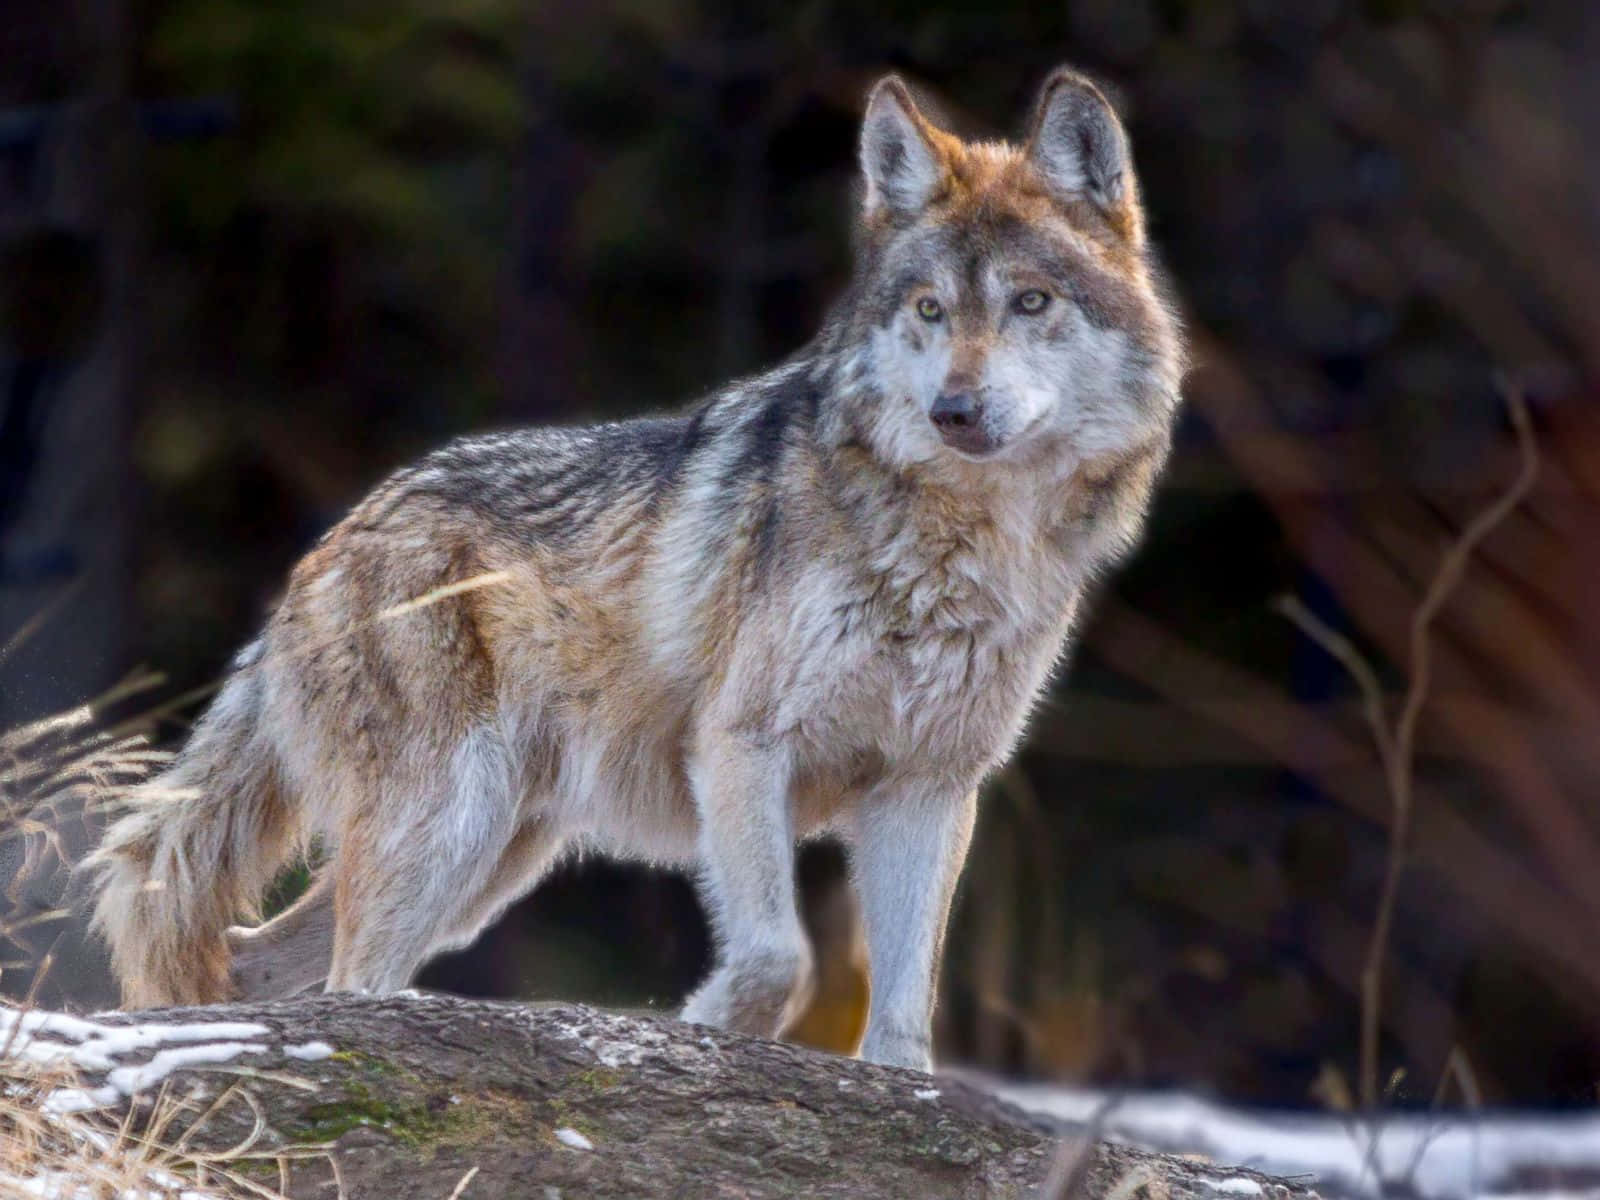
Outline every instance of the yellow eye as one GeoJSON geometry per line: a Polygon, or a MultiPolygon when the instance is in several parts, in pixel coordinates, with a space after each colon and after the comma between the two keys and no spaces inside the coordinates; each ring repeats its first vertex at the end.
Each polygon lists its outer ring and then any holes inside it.
{"type": "Polygon", "coordinates": [[[1043,311],[1048,305],[1050,298],[1046,292],[1036,289],[1030,289],[1019,294],[1014,301],[1014,305],[1017,311],[1024,314],[1035,315],[1043,311]]]}
{"type": "Polygon", "coordinates": [[[927,322],[936,322],[942,317],[943,313],[942,307],[938,301],[931,297],[923,297],[917,301],[916,308],[917,314],[927,322]]]}

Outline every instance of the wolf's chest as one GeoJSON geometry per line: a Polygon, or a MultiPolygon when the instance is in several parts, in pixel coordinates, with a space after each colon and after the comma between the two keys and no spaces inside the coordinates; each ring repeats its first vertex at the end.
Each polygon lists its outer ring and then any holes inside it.
{"type": "Polygon", "coordinates": [[[890,764],[916,763],[930,770],[984,767],[1009,744],[1058,647],[1061,612],[1034,611],[1027,601],[1043,604],[1043,599],[994,587],[994,580],[973,574],[950,579],[917,579],[901,589],[876,582],[853,587],[836,581],[830,605],[800,620],[815,632],[794,642],[809,648],[796,662],[786,694],[776,699],[785,719],[817,755],[869,751],[890,764]]]}

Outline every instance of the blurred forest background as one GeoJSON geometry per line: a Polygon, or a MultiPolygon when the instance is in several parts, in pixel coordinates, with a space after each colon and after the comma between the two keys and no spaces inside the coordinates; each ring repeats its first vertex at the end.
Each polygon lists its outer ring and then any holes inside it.
{"type": "MultiPolygon", "coordinates": [[[[0,727],[78,704],[143,664],[166,674],[169,696],[208,684],[262,619],[294,558],[385,472],[458,432],[673,407],[804,342],[848,271],[855,128],[866,87],[888,68],[927,88],[964,132],[1014,133],[1045,70],[1067,60],[1104,79],[1126,114],[1158,241],[1193,325],[1198,359],[1177,451],[1142,552],[1100,595],[1068,676],[1041,708],[1022,756],[991,787],[952,929],[937,1030],[942,1058],[1035,1077],[1208,1088],[1236,1101],[1342,1106],[1357,1088],[1362,978],[1395,808],[1348,671],[1275,606],[1289,594],[1371,662],[1392,718],[1409,683],[1411,618],[1448,545],[1519,470],[1501,383],[1527,397],[1541,460],[1534,490],[1487,538],[1435,626],[1432,684],[1418,729],[1413,820],[1386,958],[1378,1060],[1393,1103],[1427,1103],[1447,1073],[1487,1103],[1591,1105],[1600,1086],[1600,246],[1600,6],[1579,0],[1097,0],[838,4],[823,0],[544,0],[6,0],[0,43],[0,642],[0,727]]],[[[472,950],[432,966],[426,984],[479,994],[671,1005],[706,966],[706,936],[686,882],[641,869],[586,862],[563,870],[472,950]]],[[[839,854],[821,849],[804,863],[813,922],[838,927],[839,854]]],[[[193,704],[161,721],[176,738],[193,704]]]]}

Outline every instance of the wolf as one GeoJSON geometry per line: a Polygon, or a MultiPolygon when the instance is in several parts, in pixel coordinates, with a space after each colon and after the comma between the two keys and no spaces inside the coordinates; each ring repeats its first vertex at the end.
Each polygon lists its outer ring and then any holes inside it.
{"type": "Polygon", "coordinates": [[[281,601],[171,765],[109,830],[97,855],[97,917],[129,1006],[211,1002],[244,992],[402,989],[429,955],[467,943],[568,851],[588,851],[692,868],[715,936],[716,966],[681,1011],[686,1020],[775,1037],[804,1005],[812,965],[793,883],[797,842],[831,832],[848,846],[872,976],[863,1057],[926,1071],[941,944],[985,776],[1008,758],[1071,636],[1087,588],[1136,543],[1171,437],[1185,364],[1180,326],[1150,249],[1126,131],[1100,89],[1067,67],[1045,81],[1021,142],[967,142],[929,119],[894,75],[871,88],[859,134],[860,190],[853,275],[812,341],[772,371],[729,385],[679,415],[467,437],[399,470],[357,505],[294,568],[281,601]],[[328,861],[306,896],[265,926],[240,927],[279,868],[316,838],[328,861]]]}

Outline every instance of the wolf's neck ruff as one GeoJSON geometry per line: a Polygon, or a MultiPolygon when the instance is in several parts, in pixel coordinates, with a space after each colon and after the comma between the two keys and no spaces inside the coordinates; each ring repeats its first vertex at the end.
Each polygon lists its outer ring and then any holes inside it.
{"type": "Polygon", "coordinates": [[[1065,645],[1085,582],[1133,544],[1168,445],[1182,365],[1177,325],[1154,284],[1125,134],[1094,86],[1064,70],[1046,84],[1024,145],[966,144],[929,123],[893,78],[873,90],[861,129],[861,256],[847,295],[806,350],[779,368],[724,389],[680,416],[472,437],[445,447],[382,483],[295,568],[281,604],[171,768],[106,836],[98,914],[129,1003],[195,1002],[260,991],[273,980],[377,991],[403,987],[431,953],[469,941],[573,846],[695,867],[718,941],[718,968],[685,1008],[686,1017],[769,1035],[784,1029],[805,997],[810,951],[794,905],[794,842],[830,830],[849,842],[874,975],[864,1054],[885,1062],[926,1067],[939,946],[984,775],[1008,756],[1065,645]],[[300,903],[258,930],[234,929],[282,862],[316,836],[330,863],[300,903]]]}

